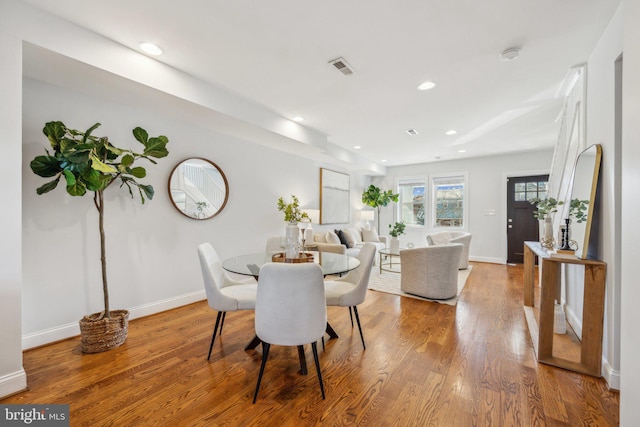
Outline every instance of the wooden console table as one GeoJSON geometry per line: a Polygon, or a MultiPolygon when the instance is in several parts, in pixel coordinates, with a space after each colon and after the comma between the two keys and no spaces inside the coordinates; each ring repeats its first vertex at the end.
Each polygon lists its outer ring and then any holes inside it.
{"type": "Polygon", "coordinates": [[[537,242],[525,242],[524,249],[524,310],[535,352],[539,362],[599,377],[601,372],[606,267],[606,263],[598,260],[550,257],[547,251],[537,242]],[[554,302],[560,299],[561,273],[561,264],[583,265],[585,269],[584,276],[584,288],[582,328],[582,338],[579,362],[566,359],[553,355],[554,302]],[[539,326],[534,312],[535,262],[537,256],[542,264],[539,316],[539,326]]]}

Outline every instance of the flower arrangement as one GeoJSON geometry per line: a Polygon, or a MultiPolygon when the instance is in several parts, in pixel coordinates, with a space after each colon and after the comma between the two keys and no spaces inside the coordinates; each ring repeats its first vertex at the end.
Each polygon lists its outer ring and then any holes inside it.
{"type": "Polygon", "coordinates": [[[300,210],[299,207],[299,200],[295,195],[291,195],[291,199],[290,203],[286,203],[282,197],[279,198],[277,203],[278,211],[284,212],[284,218],[285,222],[289,223],[296,222],[301,222],[304,220],[311,221],[307,213],[300,210]]]}

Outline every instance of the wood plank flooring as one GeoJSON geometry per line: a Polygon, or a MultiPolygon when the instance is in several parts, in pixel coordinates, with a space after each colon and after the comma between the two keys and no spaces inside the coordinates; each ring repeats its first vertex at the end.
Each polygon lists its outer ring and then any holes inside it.
{"type": "Polygon", "coordinates": [[[329,307],[329,320],[341,337],[318,346],[327,398],[322,401],[310,347],[305,348],[310,374],[300,376],[297,349],[273,346],[256,405],[251,404],[261,358],[261,348],[244,352],[244,347],[253,336],[253,312],[228,313],[222,336],[217,338],[210,362],[206,358],[216,313],[201,302],[130,322],[128,341],[123,346],[102,354],[84,355],[79,351],[79,337],[24,352],[24,366],[28,376],[29,390],[1,400],[0,403],[70,403],[71,426],[282,426],[286,425],[433,426],[618,426],[619,394],[609,390],[604,380],[536,363],[523,312],[522,267],[476,263],[456,307],[370,291],[364,304],[358,307],[368,348],[363,350],[357,327],[352,329],[347,308],[329,307]]]}

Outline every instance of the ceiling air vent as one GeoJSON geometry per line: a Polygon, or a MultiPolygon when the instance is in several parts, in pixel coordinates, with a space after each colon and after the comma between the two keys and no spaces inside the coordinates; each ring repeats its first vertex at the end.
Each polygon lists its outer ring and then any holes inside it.
{"type": "Polygon", "coordinates": [[[418,135],[418,131],[417,130],[412,128],[413,129],[410,129],[406,130],[407,134],[411,135],[413,136],[418,135]]]}
{"type": "Polygon", "coordinates": [[[341,57],[333,60],[329,61],[329,64],[333,65],[334,67],[345,75],[350,75],[354,72],[350,65],[342,58],[341,57]]]}

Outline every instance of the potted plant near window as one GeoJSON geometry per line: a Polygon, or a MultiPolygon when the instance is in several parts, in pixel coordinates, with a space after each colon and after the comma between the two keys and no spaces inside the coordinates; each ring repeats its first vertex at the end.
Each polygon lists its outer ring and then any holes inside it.
{"type": "Polygon", "coordinates": [[[377,231],[380,235],[380,213],[381,207],[386,206],[391,202],[398,202],[399,194],[393,194],[392,190],[383,191],[378,187],[372,184],[363,192],[362,197],[362,202],[368,206],[372,207],[377,209],[377,231]]]}
{"type": "Polygon", "coordinates": [[[542,199],[538,198],[533,198],[529,202],[537,207],[533,214],[535,218],[543,222],[543,236],[541,239],[541,246],[548,248],[553,248],[555,242],[553,228],[552,214],[557,212],[559,206],[564,203],[554,198],[546,198],[542,199]]]}
{"type": "Polygon", "coordinates": [[[397,222],[394,224],[389,226],[390,230],[389,233],[392,238],[390,240],[390,249],[392,253],[399,253],[399,241],[398,237],[404,234],[406,226],[403,222],[397,222]]]}
{"type": "Polygon", "coordinates": [[[104,305],[104,311],[86,316],[80,320],[81,338],[83,352],[90,353],[105,351],[120,345],[126,340],[129,312],[125,310],[110,310],[105,247],[104,206],[104,191],[116,182],[120,183],[119,188],[126,187],[133,199],[136,188],[142,203],[153,198],[154,190],[152,186],[141,184],[136,180],[146,177],[146,169],[133,164],[140,159],[145,159],[156,165],[154,158],[162,158],[168,155],[166,147],[168,140],[166,136],[149,137],[147,132],[138,126],[133,131],[133,137],[144,146],[142,153],[116,147],[109,142],[107,137],[97,137],[90,134],[101,124],[97,123],[85,132],[67,128],[62,121],[46,122],[43,132],[49,140],[53,153],[46,150],[46,154],[35,157],[30,164],[32,171],[41,177],[54,178],[37,189],[37,194],[41,195],[55,189],[63,177],[66,185],[66,192],[72,196],[83,196],[88,192],[93,193],[93,202],[99,216],[102,282],[104,305]]]}

